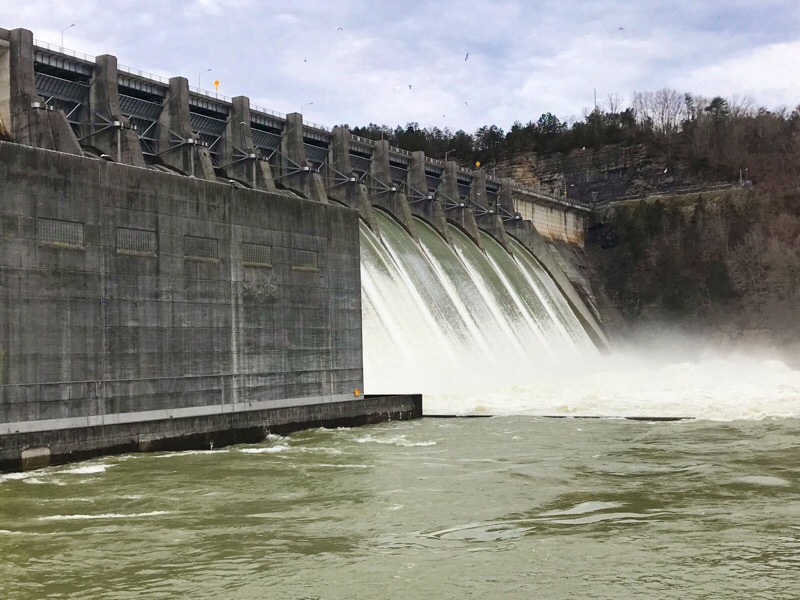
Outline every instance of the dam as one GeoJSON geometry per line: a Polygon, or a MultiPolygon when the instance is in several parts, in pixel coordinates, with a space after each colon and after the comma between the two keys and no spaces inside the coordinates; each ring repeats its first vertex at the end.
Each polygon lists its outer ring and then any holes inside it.
{"type": "Polygon", "coordinates": [[[520,187],[509,179],[493,181],[483,169],[472,170],[352,135],[343,126],[332,129],[252,105],[247,97],[227,98],[190,88],[185,77],[165,79],[119,66],[114,56],[86,57],[35,41],[30,30],[0,30],[0,262],[0,469],[30,468],[106,453],[215,446],[262,439],[267,433],[305,427],[345,425],[422,416],[422,393],[431,378],[467,377],[478,370],[501,374],[529,369],[541,356],[567,360],[608,345],[586,283],[558,248],[581,245],[587,206],[520,187]]]}

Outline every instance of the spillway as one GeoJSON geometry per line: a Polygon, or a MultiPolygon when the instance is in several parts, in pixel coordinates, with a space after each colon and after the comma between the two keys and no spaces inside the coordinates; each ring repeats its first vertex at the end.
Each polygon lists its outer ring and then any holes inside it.
{"type": "Polygon", "coordinates": [[[423,220],[415,219],[418,243],[391,217],[378,211],[379,238],[363,222],[360,230],[365,390],[369,393],[441,393],[458,388],[465,389],[495,381],[510,384],[527,382],[557,362],[597,352],[566,300],[542,266],[522,245],[514,241],[511,254],[488,234],[482,234],[483,251],[457,227],[450,225],[451,245],[423,220]]]}

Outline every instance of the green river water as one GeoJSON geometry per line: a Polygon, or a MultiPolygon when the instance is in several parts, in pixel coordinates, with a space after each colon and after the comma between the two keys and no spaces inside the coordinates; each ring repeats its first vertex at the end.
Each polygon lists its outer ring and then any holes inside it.
{"type": "Polygon", "coordinates": [[[267,598],[343,599],[348,598],[747,598],[799,598],[800,590],[800,420],[791,418],[717,422],[704,420],[657,423],[599,419],[551,419],[520,417],[427,419],[346,430],[315,430],[267,440],[264,444],[183,453],[122,455],[28,473],[0,475],[0,599],[75,598],[141,599],[192,598],[256,599],[267,598]]]}

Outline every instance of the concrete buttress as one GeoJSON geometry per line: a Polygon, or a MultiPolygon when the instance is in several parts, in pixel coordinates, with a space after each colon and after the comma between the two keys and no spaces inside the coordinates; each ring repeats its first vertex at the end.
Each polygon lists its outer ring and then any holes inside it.
{"type": "Polygon", "coordinates": [[[38,96],[35,83],[33,33],[24,29],[15,29],[7,32],[8,43],[5,59],[0,56],[0,85],[7,85],[6,89],[0,92],[0,102],[6,97],[7,109],[10,122],[5,125],[13,140],[22,144],[79,155],[83,153],[79,143],[63,112],[59,110],[48,110],[43,99],[38,96]]]}
{"type": "Polygon", "coordinates": [[[169,79],[169,90],[158,120],[159,132],[158,156],[164,163],[198,179],[216,181],[213,165],[208,149],[200,145],[201,138],[193,133],[190,118],[188,80],[183,77],[174,77],[169,79]]]}
{"type": "Polygon", "coordinates": [[[282,168],[281,181],[284,186],[300,194],[306,198],[323,203],[328,203],[325,187],[320,174],[315,171],[307,159],[304,146],[302,113],[289,113],[286,117],[283,133],[281,137],[281,162],[282,168]]]}
{"type": "Polygon", "coordinates": [[[377,231],[377,224],[372,206],[370,202],[366,186],[358,181],[353,171],[349,153],[349,130],[344,127],[334,127],[332,133],[331,148],[328,156],[329,164],[329,176],[327,180],[327,194],[330,198],[357,210],[362,218],[373,231],[377,231]]]}
{"type": "Polygon", "coordinates": [[[492,235],[508,252],[509,250],[509,244],[502,218],[494,206],[489,206],[486,184],[486,173],[483,167],[474,172],[470,190],[470,202],[478,227],[492,235]]]}
{"type": "Polygon", "coordinates": [[[90,130],[85,140],[86,144],[97,148],[110,156],[117,162],[140,167],[146,167],[137,133],[131,127],[128,119],[121,114],[118,82],[117,59],[111,55],[96,56],[95,66],[89,86],[90,130]]]}
{"type": "Polygon", "coordinates": [[[470,238],[481,248],[483,248],[481,241],[477,223],[473,212],[469,206],[459,207],[461,203],[458,187],[457,174],[457,164],[453,161],[447,161],[444,166],[444,170],[442,178],[437,191],[437,198],[443,198],[445,202],[451,203],[451,207],[446,211],[447,219],[461,227],[470,238]]]}
{"type": "Polygon", "coordinates": [[[249,98],[242,96],[236,96],[231,101],[231,112],[222,137],[222,167],[230,178],[246,183],[254,189],[272,192],[276,189],[269,163],[265,160],[259,159],[253,140],[251,125],[250,104],[249,98]]]}
{"type": "Polygon", "coordinates": [[[407,175],[407,186],[409,190],[409,201],[412,213],[424,219],[451,244],[452,242],[447,225],[447,220],[442,206],[438,199],[431,194],[428,187],[425,171],[425,154],[421,150],[411,153],[411,159],[407,175]]]}
{"type": "Polygon", "coordinates": [[[390,149],[388,140],[375,141],[375,146],[370,164],[370,174],[373,184],[370,196],[372,204],[383,208],[392,214],[398,220],[414,239],[418,240],[410,205],[406,195],[393,180],[389,161],[390,149]]]}

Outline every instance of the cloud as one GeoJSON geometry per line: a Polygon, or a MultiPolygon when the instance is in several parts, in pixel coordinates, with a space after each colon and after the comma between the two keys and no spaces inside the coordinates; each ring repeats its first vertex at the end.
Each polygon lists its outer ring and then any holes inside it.
{"type": "Polygon", "coordinates": [[[800,41],[771,44],[763,47],[737,53],[722,62],[689,70],[685,77],[677,81],[676,85],[682,89],[710,97],[720,95],[726,97],[745,94],[753,96],[758,102],[764,103],[767,99],[772,106],[784,105],[791,109],[800,104],[800,82],[795,75],[800,54],[800,41]]]}
{"type": "Polygon", "coordinates": [[[61,28],[76,23],[65,35],[65,45],[90,55],[110,53],[131,67],[168,76],[183,75],[195,86],[198,73],[208,68],[221,83],[220,92],[228,96],[247,95],[256,104],[286,113],[312,102],[304,111],[310,119],[326,124],[411,123],[471,131],[489,123],[508,129],[514,121],[535,120],[546,111],[565,119],[593,106],[595,89],[599,102],[615,92],[629,99],[632,92],[671,87],[705,95],[751,94],[760,105],[794,105],[800,101],[792,57],[800,55],[800,8],[795,0],[769,0],[756,4],[739,0],[723,3],[707,0],[680,5],[668,0],[625,1],[527,0],[413,0],[375,3],[364,0],[286,0],[278,10],[267,10],[255,0],[140,0],[135,3],[117,3],[111,12],[98,0],[70,3],[47,0],[27,0],[23,3],[0,3],[0,27],[29,27],[36,37],[59,45],[61,28]]]}

